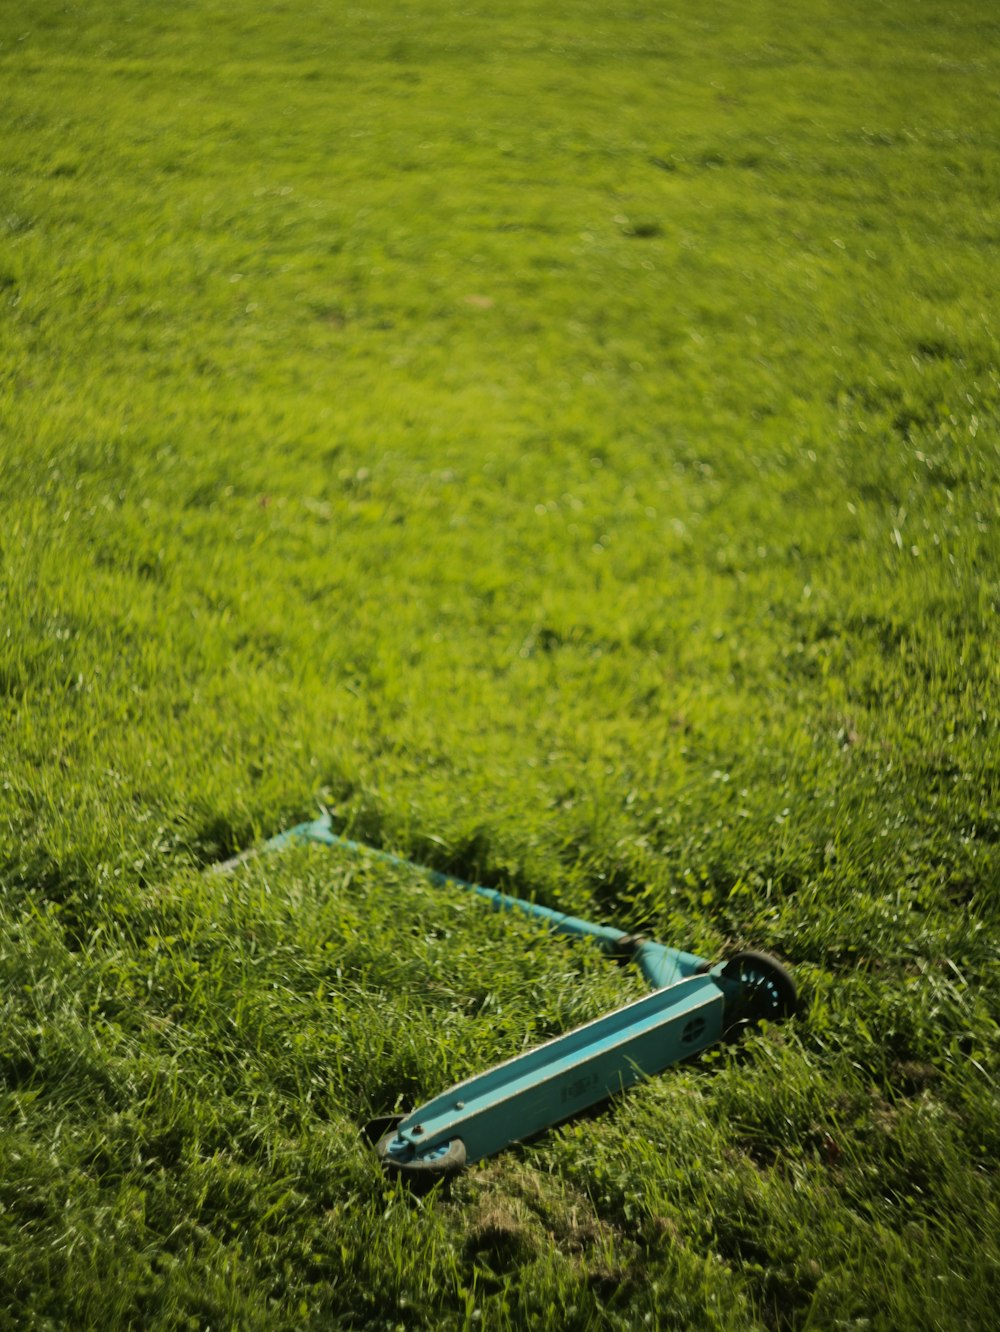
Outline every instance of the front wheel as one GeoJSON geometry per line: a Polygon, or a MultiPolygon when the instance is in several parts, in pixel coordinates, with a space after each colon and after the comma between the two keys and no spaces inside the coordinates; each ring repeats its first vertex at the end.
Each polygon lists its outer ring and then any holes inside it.
{"type": "Polygon", "coordinates": [[[726,1021],[728,1027],[752,1025],[762,1020],[775,1021],[792,1016],[797,1008],[797,991],[791,976],[782,964],[768,954],[755,951],[737,953],[725,963],[721,970],[721,977],[738,984],[726,1005],[726,1021]]]}

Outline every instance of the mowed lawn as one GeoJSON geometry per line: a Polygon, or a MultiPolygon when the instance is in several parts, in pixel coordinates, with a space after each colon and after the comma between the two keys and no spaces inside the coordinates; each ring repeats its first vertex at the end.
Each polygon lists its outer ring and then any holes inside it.
{"type": "Polygon", "coordinates": [[[645,3],[272,3],[4,0],[0,29],[0,1328],[991,1329],[1000,1299],[1000,850],[997,612],[1000,601],[1000,16],[979,0],[645,3]],[[384,1178],[358,1127],[643,993],[639,976],[407,873],[317,848],[257,859],[225,878],[209,866],[322,809],[372,845],[714,958],[765,948],[791,967],[803,996],[799,1016],[646,1081],[603,1112],[514,1147],[422,1198],[384,1178]]]}

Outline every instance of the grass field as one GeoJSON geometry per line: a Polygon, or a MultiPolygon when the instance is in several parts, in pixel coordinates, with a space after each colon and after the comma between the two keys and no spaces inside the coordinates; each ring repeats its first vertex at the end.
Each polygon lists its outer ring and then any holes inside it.
{"type": "Polygon", "coordinates": [[[997,614],[1000,598],[1000,18],[979,0],[644,3],[264,3],[6,0],[0,15],[0,1241],[0,1328],[992,1329],[1000,1297],[1000,839],[997,614]],[[326,806],[353,837],[715,958],[748,946],[784,957],[803,991],[800,1016],[645,1083],[610,1108],[471,1169],[449,1190],[417,1199],[385,1182],[357,1127],[643,992],[638,977],[397,871],[314,849],[255,861],[227,880],[204,869],[326,806]]]}

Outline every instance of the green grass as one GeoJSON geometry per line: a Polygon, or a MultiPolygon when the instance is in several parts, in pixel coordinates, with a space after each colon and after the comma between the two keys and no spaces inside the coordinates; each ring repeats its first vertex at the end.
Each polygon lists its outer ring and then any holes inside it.
{"type": "Polygon", "coordinates": [[[7,1],[0,26],[0,903],[0,1328],[992,1328],[1000,1291],[1000,874],[998,797],[1000,26],[975,0],[684,5],[263,4],[7,1]],[[315,812],[322,801],[355,837],[715,957],[748,945],[785,957],[804,991],[800,1017],[643,1085],[610,1109],[472,1169],[447,1193],[416,1199],[385,1184],[356,1127],[640,993],[638,978],[406,876],[313,850],[257,862],[224,881],[204,867],[315,812]]]}

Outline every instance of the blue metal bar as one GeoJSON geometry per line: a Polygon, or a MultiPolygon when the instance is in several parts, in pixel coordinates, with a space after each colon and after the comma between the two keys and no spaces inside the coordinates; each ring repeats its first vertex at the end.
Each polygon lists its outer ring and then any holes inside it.
{"type": "MultiPolygon", "coordinates": [[[[455,888],[472,893],[489,903],[494,910],[515,911],[545,922],[553,931],[579,937],[593,938],[608,954],[620,953],[623,942],[633,939],[625,931],[589,922],[549,907],[460,879],[390,853],[335,834],[329,814],[325,814],[316,820],[298,825],[270,839],[264,848],[275,850],[298,843],[316,842],[345,850],[354,855],[374,859],[421,875],[436,887],[455,888]]],[[[637,940],[628,951],[650,986],[659,988],[694,974],[704,966],[704,959],[693,954],[644,940],[637,940]]]]}

